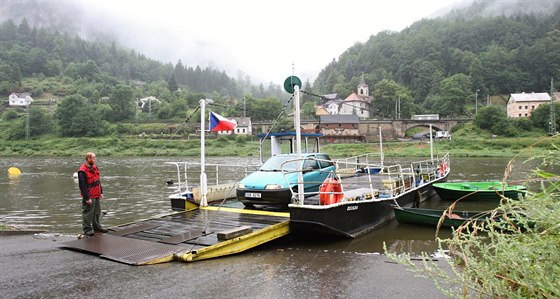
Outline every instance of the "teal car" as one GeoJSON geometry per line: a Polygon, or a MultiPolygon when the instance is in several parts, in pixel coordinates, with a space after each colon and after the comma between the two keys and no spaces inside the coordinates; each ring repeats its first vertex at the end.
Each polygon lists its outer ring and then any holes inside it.
{"type": "Polygon", "coordinates": [[[301,165],[305,193],[312,192],[318,192],[320,186],[330,173],[335,171],[335,165],[326,154],[320,153],[304,153],[301,160],[297,160],[297,154],[282,154],[274,156],[269,159],[255,172],[241,180],[236,191],[237,198],[247,207],[253,207],[254,205],[285,206],[292,202],[292,193],[291,189],[297,192],[297,162],[301,165]]]}

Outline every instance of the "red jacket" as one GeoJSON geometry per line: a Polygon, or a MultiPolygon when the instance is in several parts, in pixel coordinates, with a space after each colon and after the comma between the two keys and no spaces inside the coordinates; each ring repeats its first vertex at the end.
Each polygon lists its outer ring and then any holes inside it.
{"type": "Polygon", "coordinates": [[[80,190],[83,198],[98,198],[102,195],[100,179],[100,175],[98,167],[96,165],[90,166],[85,163],[79,167],[78,172],[82,171],[85,175],[86,179],[87,192],[90,194],[84,194],[84,190],[80,190]]]}

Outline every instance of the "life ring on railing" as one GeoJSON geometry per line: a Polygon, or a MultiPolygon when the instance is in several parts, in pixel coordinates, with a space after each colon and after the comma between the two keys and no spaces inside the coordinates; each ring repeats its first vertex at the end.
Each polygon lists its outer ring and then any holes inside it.
{"type": "Polygon", "coordinates": [[[331,177],[327,177],[320,187],[320,205],[328,205],[340,202],[343,197],[343,194],[340,182],[335,178],[331,177]]]}
{"type": "Polygon", "coordinates": [[[445,173],[447,169],[447,163],[445,162],[441,164],[440,165],[440,176],[443,176],[445,173]]]}

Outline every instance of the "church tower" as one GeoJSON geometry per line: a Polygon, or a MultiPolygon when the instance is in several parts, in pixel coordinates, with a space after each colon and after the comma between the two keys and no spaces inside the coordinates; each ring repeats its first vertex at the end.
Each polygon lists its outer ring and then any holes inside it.
{"type": "Polygon", "coordinates": [[[361,77],[360,82],[357,87],[358,93],[358,95],[368,97],[369,95],[369,88],[367,84],[365,83],[364,74],[362,73],[361,77]]]}

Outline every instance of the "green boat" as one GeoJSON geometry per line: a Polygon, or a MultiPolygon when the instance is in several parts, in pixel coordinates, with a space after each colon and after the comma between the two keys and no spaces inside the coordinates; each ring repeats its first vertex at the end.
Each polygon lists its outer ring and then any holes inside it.
{"type": "Polygon", "coordinates": [[[500,201],[502,195],[511,199],[521,199],[527,191],[527,187],[520,185],[512,185],[504,184],[500,181],[484,181],[480,182],[455,182],[437,183],[433,184],[433,188],[442,200],[456,200],[460,198],[464,200],[491,201],[500,201]]]}
{"type": "MultiPolygon", "coordinates": [[[[401,207],[394,207],[395,217],[399,223],[416,224],[435,226],[437,226],[442,215],[446,212],[445,210],[401,207]]],[[[487,219],[489,215],[488,213],[479,211],[454,211],[446,216],[442,224],[443,227],[458,227],[468,220],[472,220],[476,222],[481,222],[487,219]]]]}

